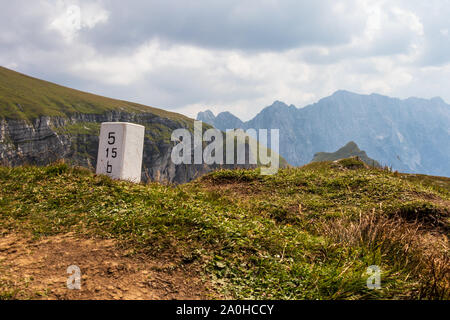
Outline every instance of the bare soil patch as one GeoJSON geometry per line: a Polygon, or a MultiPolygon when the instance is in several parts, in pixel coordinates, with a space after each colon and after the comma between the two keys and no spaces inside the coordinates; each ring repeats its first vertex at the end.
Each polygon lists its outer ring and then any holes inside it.
{"type": "Polygon", "coordinates": [[[80,238],[73,234],[68,234],[48,237],[38,240],[34,240],[29,236],[13,233],[0,236],[0,299],[46,299],[117,300],[121,299],[140,300],[204,299],[213,298],[212,292],[194,264],[188,265],[177,263],[171,257],[151,257],[147,255],[134,253],[119,246],[115,240],[95,239],[80,238]],[[73,264],[81,268],[81,290],[68,290],[67,285],[67,280],[69,276],[66,269],[73,264]]]}

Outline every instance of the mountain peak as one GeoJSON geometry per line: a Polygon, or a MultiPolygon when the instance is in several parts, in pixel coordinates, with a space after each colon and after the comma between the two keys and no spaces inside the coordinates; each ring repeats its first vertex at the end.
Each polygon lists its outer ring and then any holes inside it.
{"type": "Polygon", "coordinates": [[[207,110],[203,112],[199,112],[196,119],[203,122],[208,124],[213,125],[214,122],[216,118],[214,114],[210,109],[207,110]]]}
{"type": "Polygon", "coordinates": [[[366,152],[359,149],[358,145],[355,142],[351,141],[337,151],[332,153],[322,152],[316,153],[313,158],[312,162],[331,161],[334,161],[346,158],[358,157],[369,166],[373,166],[380,167],[380,165],[377,161],[372,159],[367,156],[366,152]]]}
{"type": "Polygon", "coordinates": [[[272,105],[269,107],[287,107],[289,106],[285,103],[281,101],[277,100],[275,101],[274,101],[272,105]]]}
{"type": "Polygon", "coordinates": [[[358,94],[345,90],[338,90],[331,95],[333,96],[345,96],[352,95],[356,95],[358,94]]]}
{"type": "Polygon", "coordinates": [[[361,151],[358,146],[354,141],[351,141],[348,143],[342,148],[339,150],[346,151],[354,151],[359,152],[361,151]]]}
{"type": "Polygon", "coordinates": [[[221,116],[229,116],[237,118],[235,115],[228,111],[225,111],[220,113],[216,116],[218,117],[221,116]]]}
{"type": "Polygon", "coordinates": [[[202,113],[207,116],[210,116],[215,117],[214,113],[210,110],[208,109],[203,112],[199,112],[199,114],[203,114],[202,113]]]}
{"type": "Polygon", "coordinates": [[[197,120],[202,121],[205,123],[209,124],[216,128],[220,130],[235,129],[243,127],[243,122],[237,117],[228,111],[222,112],[215,116],[209,109],[203,112],[199,112],[197,116],[197,120]]]}
{"type": "Polygon", "coordinates": [[[286,103],[277,100],[271,105],[261,110],[253,120],[260,118],[272,118],[278,116],[283,115],[287,116],[291,114],[293,110],[296,110],[296,107],[292,105],[290,106],[289,107],[286,103]]]}

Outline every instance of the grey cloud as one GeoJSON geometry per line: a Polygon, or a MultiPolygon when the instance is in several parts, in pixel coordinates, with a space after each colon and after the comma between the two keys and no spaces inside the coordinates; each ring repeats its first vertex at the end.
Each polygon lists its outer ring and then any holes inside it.
{"type": "Polygon", "coordinates": [[[159,105],[164,104],[170,105],[173,108],[180,108],[186,105],[198,103],[200,101],[203,103],[213,103],[219,100],[223,103],[232,103],[237,97],[247,99],[255,99],[261,97],[264,93],[259,91],[257,82],[249,81],[228,74],[220,76],[213,76],[200,72],[196,69],[183,68],[183,70],[169,67],[161,67],[146,75],[142,81],[138,86],[143,89],[143,94],[148,100],[159,105]],[[151,88],[152,93],[148,93],[148,88],[151,88]]]}
{"type": "Polygon", "coordinates": [[[48,8],[43,4],[37,1],[32,1],[18,0],[9,2],[1,5],[0,20],[0,45],[2,49],[26,48],[30,50],[34,48],[50,50],[60,49],[63,45],[57,32],[48,28],[51,22],[50,18],[47,12],[48,8]]]}
{"type": "Polygon", "coordinates": [[[442,66],[450,62],[450,0],[429,0],[425,1],[419,0],[403,0],[401,5],[417,15],[424,26],[423,49],[423,53],[417,61],[417,64],[421,66],[442,66]],[[448,35],[442,32],[448,29],[448,35]]]}
{"type": "Polygon", "coordinates": [[[385,34],[375,39],[367,46],[349,46],[335,47],[328,48],[329,52],[325,55],[320,47],[308,47],[299,54],[298,58],[303,61],[313,64],[333,64],[345,60],[361,58],[387,56],[391,56],[401,54],[407,54],[411,52],[411,47],[414,43],[414,37],[411,33],[398,31],[393,31],[389,34],[385,34]]]}
{"type": "MultiPolygon", "coordinates": [[[[207,0],[191,2],[174,0],[158,1],[154,0],[148,1],[135,0],[127,1],[126,6],[122,1],[108,0],[103,3],[110,13],[109,22],[99,26],[92,30],[85,30],[82,35],[83,39],[107,49],[125,48],[129,46],[135,46],[149,39],[158,38],[179,43],[185,43],[209,48],[276,51],[309,45],[336,45],[348,42],[354,34],[359,32],[364,24],[363,17],[353,16],[350,11],[346,14],[338,14],[332,8],[337,2],[333,0],[305,1],[254,1],[244,0],[212,1],[207,0]]],[[[350,9],[352,1],[346,1],[350,9]]]]}
{"type": "MultiPolygon", "coordinates": [[[[425,49],[424,53],[419,62],[423,65],[432,65],[437,66],[444,65],[450,62],[450,19],[446,19],[445,21],[436,21],[432,24],[426,24],[425,29],[425,49]]],[[[446,17],[450,17],[450,6],[447,12],[446,17]]]]}

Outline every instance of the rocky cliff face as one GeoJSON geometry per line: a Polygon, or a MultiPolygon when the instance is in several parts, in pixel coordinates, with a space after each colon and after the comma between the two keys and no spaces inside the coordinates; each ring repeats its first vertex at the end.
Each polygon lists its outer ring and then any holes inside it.
{"type": "Polygon", "coordinates": [[[91,168],[95,168],[98,149],[98,136],[101,122],[128,122],[137,123],[145,126],[146,130],[144,146],[143,167],[142,177],[144,181],[149,180],[162,182],[179,183],[187,182],[201,175],[214,170],[218,166],[194,165],[174,165],[170,159],[173,144],[170,140],[171,131],[186,126],[181,122],[161,117],[149,113],[139,114],[112,111],[104,114],[77,114],[66,117],[54,117],[42,116],[31,121],[21,120],[0,120],[0,164],[14,166],[27,164],[40,165],[45,165],[63,158],[72,164],[91,168]]]}

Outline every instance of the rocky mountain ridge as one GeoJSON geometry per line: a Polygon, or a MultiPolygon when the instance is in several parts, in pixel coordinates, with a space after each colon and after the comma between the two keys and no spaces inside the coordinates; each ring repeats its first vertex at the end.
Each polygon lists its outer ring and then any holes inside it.
{"type": "MultiPolygon", "coordinates": [[[[424,99],[418,98],[398,99],[377,94],[363,95],[341,90],[311,105],[301,108],[278,101],[262,110],[257,116],[241,125],[241,129],[280,129],[280,153],[291,165],[298,166],[309,163],[317,152],[333,152],[351,140],[367,152],[368,156],[379,161],[381,165],[385,165],[402,172],[418,173],[442,176],[450,176],[450,106],[440,98],[424,99]]],[[[232,128],[236,122],[218,121],[219,116],[204,121],[222,130],[232,128]]]]}

